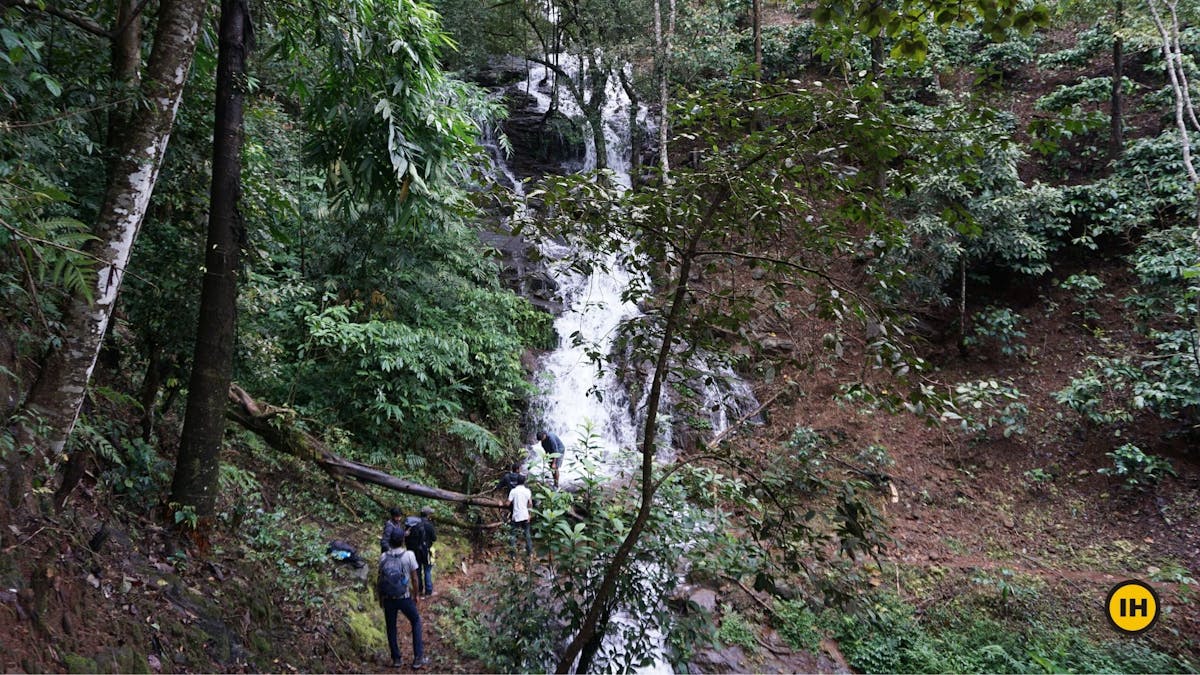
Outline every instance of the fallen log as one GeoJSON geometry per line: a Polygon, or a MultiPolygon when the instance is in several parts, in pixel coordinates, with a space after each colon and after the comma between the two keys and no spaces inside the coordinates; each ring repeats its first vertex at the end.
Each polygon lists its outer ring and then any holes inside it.
{"type": "Polygon", "coordinates": [[[479,495],[470,495],[425,485],[402,479],[364,464],[346,459],[330,451],[320,439],[296,427],[290,420],[291,412],[285,409],[259,403],[236,384],[230,384],[226,417],[260,436],[275,450],[315,463],[325,472],[336,478],[351,478],[404,493],[435,500],[507,510],[507,502],[479,495]]]}

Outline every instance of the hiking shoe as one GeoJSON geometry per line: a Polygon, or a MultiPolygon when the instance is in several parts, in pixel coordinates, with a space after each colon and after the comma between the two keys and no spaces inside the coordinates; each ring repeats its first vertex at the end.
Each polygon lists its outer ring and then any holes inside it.
{"type": "Polygon", "coordinates": [[[398,659],[393,659],[390,665],[394,668],[400,668],[404,666],[403,660],[398,659]]]}
{"type": "Polygon", "coordinates": [[[420,659],[413,662],[412,666],[411,666],[413,670],[419,670],[429,665],[429,659],[425,657],[420,659]]]}

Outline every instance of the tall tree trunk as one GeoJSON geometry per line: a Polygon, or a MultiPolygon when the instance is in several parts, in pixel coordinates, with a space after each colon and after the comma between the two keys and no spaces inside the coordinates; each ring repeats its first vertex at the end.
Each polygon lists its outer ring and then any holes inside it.
{"type": "Polygon", "coordinates": [[[755,69],[755,80],[761,82],[763,78],[762,39],[761,14],[761,6],[762,0],[752,0],[752,23],[753,45],[755,69]]]}
{"type": "Polygon", "coordinates": [[[129,123],[132,112],[136,106],[136,100],[131,100],[140,83],[142,23],[138,14],[140,10],[138,0],[118,0],[117,31],[113,38],[112,49],[113,80],[115,87],[113,106],[109,115],[108,133],[105,141],[111,148],[114,144],[114,140],[129,123]]]}
{"type": "Polygon", "coordinates": [[[1117,0],[1115,8],[1114,25],[1114,34],[1112,46],[1112,58],[1113,66],[1110,114],[1110,135],[1108,147],[1108,158],[1111,163],[1123,155],[1123,71],[1124,67],[1123,40],[1120,32],[1123,26],[1123,0],[1117,0]]]}
{"type": "Polygon", "coordinates": [[[202,520],[213,513],[218,490],[220,453],[225,427],[225,407],[232,376],[240,250],[245,231],[239,210],[247,45],[252,31],[247,0],[221,0],[221,11],[213,150],[213,166],[209,222],[199,320],[183,430],[172,487],[171,502],[193,507],[202,520]]]}
{"type": "Polygon", "coordinates": [[[872,37],[870,41],[871,61],[871,72],[873,80],[878,80],[882,73],[884,62],[884,37],[881,31],[881,33],[872,37]]]}
{"type": "Polygon", "coordinates": [[[637,93],[630,76],[627,76],[625,68],[617,68],[617,74],[622,88],[630,102],[627,115],[627,122],[629,129],[629,138],[630,144],[629,153],[630,167],[629,171],[631,188],[636,188],[640,174],[641,156],[640,150],[641,144],[641,131],[637,119],[640,105],[637,93]]]}
{"type": "Polygon", "coordinates": [[[668,92],[671,40],[673,36],[676,10],[675,0],[669,0],[669,14],[664,28],[661,7],[662,0],[654,0],[655,55],[659,96],[659,127],[658,131],[659,163],[664,180],[669,176],[669,156],[668,151],[669,129],[669,101],[668,92]]]}
{"type": "Polygon", "coordinates": [[[122,134],[107,140],[113,156],[104,198],[91,234],[95,237],[84,249],[94,259],[95,281],[90,296],[79,294],[67,301],[62,322],[61,345],[49,352],[13,426],[18,445],[30,451],[22,463],[23,453],[12,453],[8,468],[9,494],[27,494],[33,476],[26,472],[57,461],[74,426],[119,291],[126,267],[159,173],[194,52],[199,22],[207,4],[204,0],[163,0],[160,6],[154,43],[140,91],[144,104],[138,106],[122,134]]]}

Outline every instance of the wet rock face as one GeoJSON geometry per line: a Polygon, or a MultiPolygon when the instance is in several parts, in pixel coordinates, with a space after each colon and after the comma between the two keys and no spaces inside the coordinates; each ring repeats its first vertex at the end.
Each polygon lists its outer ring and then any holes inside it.
{"type": "Polygon", "coordinates": [[[585,154],[585,146],[580,125],[558,112],[548,113],[538,111],[536,98],[524,91],[520,85],[512,85],[504,91],[504,101],[511,114],[502,126],[513,148],[512,156],[509,160],[510,167],[518,176],[525,177],[566,172],[571,163],[581,163],[585,154]]]}
{"type": "Polygon", "coordinates": [[[535,306],[557,316],[563,309],[557,298],[558,285],[545,266],[536,247],[523,236],[509,233],[482,229],[479,234],[481,241],[498,252],[498,262],[501,268],[501,281],[508,288],[528,299],[535,306]]]}

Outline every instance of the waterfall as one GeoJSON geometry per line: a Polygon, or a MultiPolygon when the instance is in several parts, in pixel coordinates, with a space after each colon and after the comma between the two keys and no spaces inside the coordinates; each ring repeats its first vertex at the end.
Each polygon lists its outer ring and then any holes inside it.
{"type": "MultiPolygon", "coordinates": [[[[645,400],[632,402],[625,386],[602,358],[599,368],[590,355],[596,353],[611,358],[619,327],[642,315],[637,305],[620,297],[632,282],[632,273],[623,266],[618,255],[609,255],[587,273],[571,268],[571,262],[582,254],[576,242],[545,240],[537,245],[557,285],[562,311],[553,322],[558,338],[557,347],[541,359],[537,381],[540,392],[532,404],[538,428],[557,434],[567,447],[559,478],[565,488],[579,481],[586,470],[579,457],[580,438],[588,431],[599,455],[589,458],[603,475],[615,476],[632,471],[630,456],[637,457],[642,419],[634,411],[645,409],[645,400]]],[[[616,74],[610,73],[604,87],[604,105],[600,116],[608,166],[618,187],[630,189],[631,103],[616,74]]],[[[708,383],[699,400],[709,413],[714,434],[724,430],[739,410],[757,406],[751,390],[727,365],[705,364],[700,365],[708,383]]],[[[552,68],[534,63],[517,87],[534,101],[535,113],[544,114],[555,104],[563,115],[589,126],[590,122],[552,68]]],[[[523,185],[510,168],[502,152],[493,145],[491,150],[496,162],[494,179],[512,185],[520,211],[525,193],[523,185]]],[[[568,54],[551,54],[546,59],[571,78],[587,78],[584,60],[568,54]]],[[[667,455],[672,453],[669,388],[664,388],[658,446],[667,455]]],[[[655,647],[653,665],[640,672],[669,673],[673,671],[665,656],[665,641],[660,631],[652,628],[649,636],[655,647]]],[[[649,594],[655,593],[654,580],[684,573],[682,569],[653,569],[639,569],[638,576],[649,594]]],[[[584,133],[586,149],[582,165],[566,168],[584,171],[596,169],[597,153],[593,133],[584,133]]],[[[545,481],[548,469],[543,461],[538,461],[540,446],[536,442],[530,446],[529,472],[545,481]]],[[[610,636],[601,648],[608,655],[620,654],[625,646],[610,636]]],[[[639,620],[622,611],[611,617],[615,625],[633,626],[639,620]]],[[[644,106],[640,106],[633,117],[642,128],[651,128],[644,106]]],[[[690,546],[690,533],[680,533],[679,547],[690,546]]]]}

